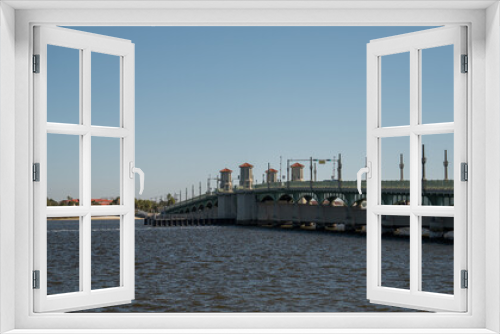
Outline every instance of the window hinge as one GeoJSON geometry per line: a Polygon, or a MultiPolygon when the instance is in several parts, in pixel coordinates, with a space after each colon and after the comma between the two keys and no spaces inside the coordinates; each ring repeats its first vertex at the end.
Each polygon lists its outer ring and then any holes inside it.
{"type": "Polygon", "coordinates": [[[32,284],[33,289],[40,289],[40,271],[38,270],[34,270],[33,273],[33,286],[32,284]]]}
{"type": "Polygon", "coordinates": [[[463,289],[467,289],[468,287],[468,271],[466,270],[462,270],[461,273],[461,288],[463,289]]]}
{"type": "Polygon", "coordinates": [[[468,164],[466,163],[461,163],[461,181],[468,181],[468,164]]]}
{"type": "Polygon", "coordinates": [[[40,55],[36,54],[34,54],[33,57],[33,73],[40,73],[40,55]]]}
{"type": "Polygon", "coordinates": [[[461,73],[468,73],[468,55],[462,54],[461,57],[461,73]]]}
{"type": "Polygon", "coordinates": [[[34,163],[33,166],[33,181],[38,182],[40,181],[40,164],[38,163],[34,163]]]}

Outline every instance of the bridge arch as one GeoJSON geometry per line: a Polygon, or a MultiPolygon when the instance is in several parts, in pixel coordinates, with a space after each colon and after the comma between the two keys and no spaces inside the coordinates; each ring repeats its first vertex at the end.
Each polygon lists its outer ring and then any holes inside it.
{"type": "Polygon", "coordinates": [[[356,207],[362,209],[366,209],[366,205],[367,203],[366,198],[361,198],[357,200],[353,203],[353,205],[351,206],[356,207]]]}
{"type": "Polygon", "coordinates": [[[278,197],[278,201],[286,201],[287,203],[294,202],[294,198],[289,194],[285,193],[284,194],[280,194],[279,199],[278,197]]]}
{"type": "Polygon", "coordinates": [[[258,196],[258,201],[261,202],[274,202],[275,200],[274,196],[271,194],[265,194],[258,196]]]}
{"type": "Polygon", "coordinates": [[[300,203],[305,201],[310,204],[312,200],[314,200],[318,203],[320,202],[319,197],[318,195],[314,193],[309,192],[307,193],[300,193],[296,195],[297,200],[296,202],[300,204],[304,204],[305,203],[300,203]]]}

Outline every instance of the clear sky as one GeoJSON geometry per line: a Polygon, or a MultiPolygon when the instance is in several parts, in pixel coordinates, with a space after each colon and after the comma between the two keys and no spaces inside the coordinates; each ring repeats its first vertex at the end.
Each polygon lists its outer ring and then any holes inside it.
{"type": "MultiPolygon", "coordinates": [[[[127,39],[136,44],[136,165],[145,172],[147,180],[142,197],[148,199],[171,193],[188,190],[190,196],[193,183],[198,195],[200,182],[205,193],[209,174],[213,178],[225,167],[233,169],[233,180],[237,180],[240,163],[248,162],[254,165],[254,175],[260,184],[268,162],[278,171],[281,155],[286,176],[286,159],[329,158],[342,154],[344,180],[354,180],[357,170],[364,165],[366,150],[366,45],[370,40],[425,29],[420,27],[71,27],[80,30],[127,39]]],[[[452,46],[423,51],[422,91],[423,123],[453,121],[452,46]]],[[[78,123],[78,51],[50,46],[48,59],[49,73],[48,121],[78,123]]],[[[409,58],[406,54],[382,57],[382,126],[407,125],[409,118],[409,58]]],[[[119,118],[119,62],[116,56],[92,54],[92,124],[117,126],[119,118]]],[[[78,197],[78,139],[62,135],[49,135],[48,146],[49,197],[59,200],[67,196],[78,197]]],[[[92,197],[117,197],[119,192],[119,143],[117,139],[97,138],[92,142],[92,197]]],[[[427,179],[443,179],[443,150],[448,149],[448,160],[452,161],[452,135],[424,137],[428,160],[427,179]]],[[[409,140],[383,139],[383,159],[389,162],[382,167],[384,179],[399,179],[399,154],[403,152],[406,165],[405,176],[409,175],[409,140]]],[[[318,165],[318,180],[331,179],[332,164],[318,165]]]]}

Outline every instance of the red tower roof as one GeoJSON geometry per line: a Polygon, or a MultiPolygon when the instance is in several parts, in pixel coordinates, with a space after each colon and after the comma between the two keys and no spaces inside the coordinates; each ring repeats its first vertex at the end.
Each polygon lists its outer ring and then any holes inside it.
{"type": "Polygon", "coordinates": [[[241,168],[253,168],[254,166],[248,163],[245,163],[239,166],[241,168]]]}
{"type": "Polygon", "coordinates": [[[226,172],[232,173],[232,170],[228,169],[229,168],[225,168],[219,171],[222,173],[228,173],[226,172]]]}
{"type": "Polygon", "coordinates": [[[298,167],[302,168],[305,166],[299,163],[296,163],[290,166],[290,167],[294,168],[298,167]]]}
{"type": "Polygon", "coordinates": [[[277,173],[278,171],[272,168],[268,169],[270,170],[266,170],[266,173],[277,173]]]}

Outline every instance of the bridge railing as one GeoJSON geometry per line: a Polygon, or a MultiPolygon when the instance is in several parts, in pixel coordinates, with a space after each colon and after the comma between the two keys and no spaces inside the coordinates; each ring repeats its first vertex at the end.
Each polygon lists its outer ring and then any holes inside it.
{"type": "Polygon", "coordinates": [[[164,207],[164,210],[170,210],[175,208],[184,206],[200,202],[209,199],[215,198],[216,196],[216,191],[215,193],[205,194],[200,195],[189,199],[187,200],[181,201],[169,206],[164,207]]]}
{"type": "MultiPolygon", "coordinates": [[[[326,188],[353,189],[357,189],[357,181],[342,181],[334,180],[332,181],[316,181],[311,183],[310,181],[298,181],[288,182],[264,183],[254,185],[254,189],[277,189],[300,188],[325,189],[326,188]]],[[[422,182],[424,190],[452,190],[454,186],[454,180],[426,180],[422,182]]],[[[409,189],[410,187],[410,181],[408,180],[401,181],[397,180],[384,180],[381,185],[383,189],[409,189]]],[[[366,181],[362,181],[362,187],[366,188],[366,181]]],[[[240,189],[238,186],[236,189],[240,189]]]]}

